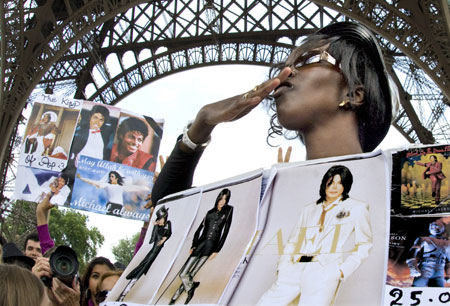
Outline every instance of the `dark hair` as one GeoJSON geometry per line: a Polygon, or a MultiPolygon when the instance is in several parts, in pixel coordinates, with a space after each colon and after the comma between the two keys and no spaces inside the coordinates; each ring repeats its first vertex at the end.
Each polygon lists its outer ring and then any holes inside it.
{"type": "Polygon", "coordinates": [[[3,237],[0,235],[0,246],[2,246],[7,243],[7,240],[3,237]]]}
{"type": "Polygon", "coordinates": [[[119,126],[117,131],[118,137],[123,137],[127,132],[132,131],[136,131],[142,134],[145,140],[148,134],[148,128],[146,124],[140,119],[133,117],[129,117],[121,122],[119,126]]]}
{"type": "Polygon", "coordinates": [[[231,197],[231,191],[228,189],[226,188],[222,190],[218,195],[215,202],[215,206],[213,207],[217,208],[219,202],[224,195],[226,196],[226,201],[225,205],[228,205],[228,203],[231,197]]]}
{"type": "MultiPolygon", "coordinates": [[[[389,92],[389,84],[381,57],[378,53],[378,48],[375,37],[367,28],[359,24],[344,22],[330,25],[307,37],[300,46],[293,50],[289,59],[296,59],[308,51],[329,45],[327,50],[340,64],[341,70],[348,87],[350,93],[354,92],[357,86],[364,86],[364,102],[360,107],[350,104],[350,108],[356,112],[358,120],[358,127],[359,141],[364,152],[372,151],[383,140],[390,126],[392,117],[391,96],[389,92]]],[[[283,134],[283,128],[278,121],[273,97],[269,102],[270,109],[275,112],[271,118],[268,139],[274,136],[283,134]]],[[[277,74],[283,67],[287,66],[288,62],[282,62],[271,69],[271,77],[277,74]]],[[[303,140],[297,132],[293,138],[286,130],[285,137],[292,139],[298,137],[303,140]]]]}
{"type": "Polygon", "coordinates": [[[319,192],[320,196],[316,203],[319,204],[326,200],[326,188],[331,185],[333,179],[335,175],[339,175],[341,179],[341,183],[344,188],[342,195],[342,200],[346,200],[349,197],[348,194],[351,188],[353,181],[353,177],[351,171],[346,167],[341,165],[337,165],[330,168],[323,176],[319,192]]]}
{"type": "Polygon", "coordinates": [[[430,158],[433,157],[435,161],[439,161],[438,160],[436,155],[430,155],[430,158]]]}
{"type": "Polygon", "coordinates": [[[109,176],[112,174],[117,178],[117,181],[118,185],[123,185],[124,181],[123,182],[123,177],[116,171],[110,171],[108,175],[108,183],[112,184],[111,183],[111,180],[109,176]]]}
{"type": "Polygon", "coordinates": [[[37,242],[41,242],[39,240],[39,237],[37,233],[35,232],[31,232],[33,233],[28,234],[25,238],[23,246],[23,250],[26,251],[26,247],[29,239],[30,240],[37,242]]]}
{"type": "Polygon", "coordinates": [[[93,270],[96,265],[106,265],[111,270],[115,270],[115,266],[112,264],[110,260],[104,257],[97,257],[92,260],[91,260],[86,269],[84,274],[83,274],[81,283],[82,295],[82,301],[81,305],[86,306],[88,305],[88,300],[91,298],[91,294],[89,288],[89,281],[93,270]]]}
{"type": "Polygon", "coordinates": [[[49,123],[51,120],[51,115],[49,113],[45,113],[43,116],[43,118],[46,118],[47,116],[49,123]]]}
{"type": "MultiPolygon", "coordinates": [[[[98,105],[93,106],[91,110],[87,111],[87,116],[83,115],[80,123],[80,127],[84,129],[89,129],[90,125],[90,120],[92,116],[96,113],[100,113],[104,118],[104,122],[106,123],[109,119],[109,110],[105,106],[96,104],[98,105]]],[[[106,126],[106,124],[102,124],[104,125],[99,129],[103,130],[106,126]]]]}
{"type": "Polygon", "coordinates": [[[65,184],[68,185],[69,185],[70,181],[70,176],[66,173],[62,173],[57,177],[60,178],[61,178],[65,180],[65,184]]]}
{"type": "Polygon", "coordinates": [[[97,105],[93,106],[89,113],[89,119],[96,113],[100,113],[102,116],[103,114],[104,120],[105,122],[109,120],[109,109],[104,106],[100,105],[97,105]]]}

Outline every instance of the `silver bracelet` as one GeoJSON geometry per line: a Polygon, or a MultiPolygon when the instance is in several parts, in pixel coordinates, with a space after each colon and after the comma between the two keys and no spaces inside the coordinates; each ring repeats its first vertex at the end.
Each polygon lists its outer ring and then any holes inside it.
{"type": "Polygon", "coordinates": [[[189,129],[193,122],[193,119],[186,124],[186,125],[183,130],[182,141],[186,146],[192,150],[195,150],[199,148],[204,148],[210,143],[211,139],[211,137],[209,136],[206,142],[199,144],[194,143],[189,137],[187,133],[189,129]]]}

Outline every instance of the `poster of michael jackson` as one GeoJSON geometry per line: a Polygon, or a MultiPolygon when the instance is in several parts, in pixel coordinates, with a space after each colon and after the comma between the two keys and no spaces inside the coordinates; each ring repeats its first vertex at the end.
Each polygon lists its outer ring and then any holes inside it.
{"type": "Polygon", "coordinates": [[[14,196],[15,198],[39,202],[41,195],[51,193],[57,198],[54,202],[58,205],[134,219],[145,220],[148,216],[148,212],[143,213],[141,209],[145,199],[151,191],[158,152],[163,130],[163,120],[154,120],[153,118],[125,111],[119,108],[91,102],[50,95],[43,95],[34,104],[23,139],[14,196]],[[48,184],[40,179],[46,177],[59,178],[59,183],[48,184]],[[94,188],[91,194],[80,196],[90,188],[94,188]],[[80,165],[83,169],[78,172],[80,165]]]}
{"type": "Polygon", "coordinates": [[[450,213],[450,146],[446,145],[442,146],[424,146],[398,152],[393,155],[392,192],[392,207],[395,214],[409,215],[432,214],[450,213]]]}
{"type": "Polygon", "coordinates": [[[266,226],[236,290],[229,303],[233,305],[381,305],[383,300],[388,231],[388,213],[390,189],[389,178],[390,172],[384,156],[379,153],[362,155],[358,158],[317,163],[317,161],[307,163],[291,164],[279,168],[274,180],[266,226]]]}
{"type": "Polygon", "coordinates": [[[199,203],[201,196],[201,189],[197,189],[193,188],[187,193],[166,202],[156,207],[151,219],[145,238],[140,248],[126,268],[112,290],[108,295],[106,301],[119,301],[128,305],[129,302],[144,304],[148,304],[161,284],[173,263],[197,213],[199,203]]]}
{"type": "Polygon", "coordinates": [[[68,98],[60,96],[42,95],[35,100],[23,137],[19,161],[19,165],[55,171],[61,171],[66,167],[73,136],[79,113],[83,101],[68,98]]]}
{"type": "Polygon", "coordinates": [[[261,190],[262,174],[259,170],[238,180],[234,179],[229,181],[204,187],[198,210],[191,227],[170,270],[150,303],[157,305],[210,304],[227,304],[227,300],[222,299],[223,295],[233,277],[241,277],[237,273],[237,268],[243,260],[255,234],[258,214],[259,198],[261,190]]]}
{"type": "Polygon", "coordinates": [[[68,201],[71,190],[70,186],[72,185],[69,177],[61,172],[54,171],[22,166],[18,166],[16,175],[17,175],[14,194],[14,198],[39,203],[48,195],[50,204],[62,206],[68,201]]]}
{"type": "Polygon", "coordinates": [[[449,238],[450,230],[450,216],[396,216],[391,217],[388,267],[386,285],[385,304],[398,305],[440,305],[450,301],[448,290],[450,286],[450,242],[449,238]]]}
{"type": "Polygon", "coordinates": [[[148,220],[149,216],[149,210],[144,208],[148,194],[149,194],[153,185],[153,177],[154,173],[144,170],[120,164],[85,156],[81,156],[78,160],[77,165],[77,170],[70,205],[71,208],[90,211],[113,216],[141,220],[148,220]]]}

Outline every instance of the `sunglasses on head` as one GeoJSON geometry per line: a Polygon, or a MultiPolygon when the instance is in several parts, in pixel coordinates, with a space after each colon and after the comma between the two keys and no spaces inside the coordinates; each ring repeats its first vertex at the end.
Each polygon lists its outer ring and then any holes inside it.
{"type": "Polygon", "coordinates": [[[292,66],[296,71],[302,67],[316,63],[322,62],[326,62],[330,64],[338,70],[340,71],[340,65],[335,58],[326,51],[322,50],[323,51],[316,50],[314,51],[306,52],[296,59],[296,60],[292,66]]]}

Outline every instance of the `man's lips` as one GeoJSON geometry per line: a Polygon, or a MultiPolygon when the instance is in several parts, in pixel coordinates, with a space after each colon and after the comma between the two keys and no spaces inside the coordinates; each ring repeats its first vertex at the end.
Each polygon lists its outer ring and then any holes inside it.
{"type": "Polygon", "coordinates": [[[280,95],[286,90],[291,89],[293,87],[292,84],[286,81],[284,82],[283,82],[274,90],[274,94],[273,95],[275,98],[280,95]]]}

